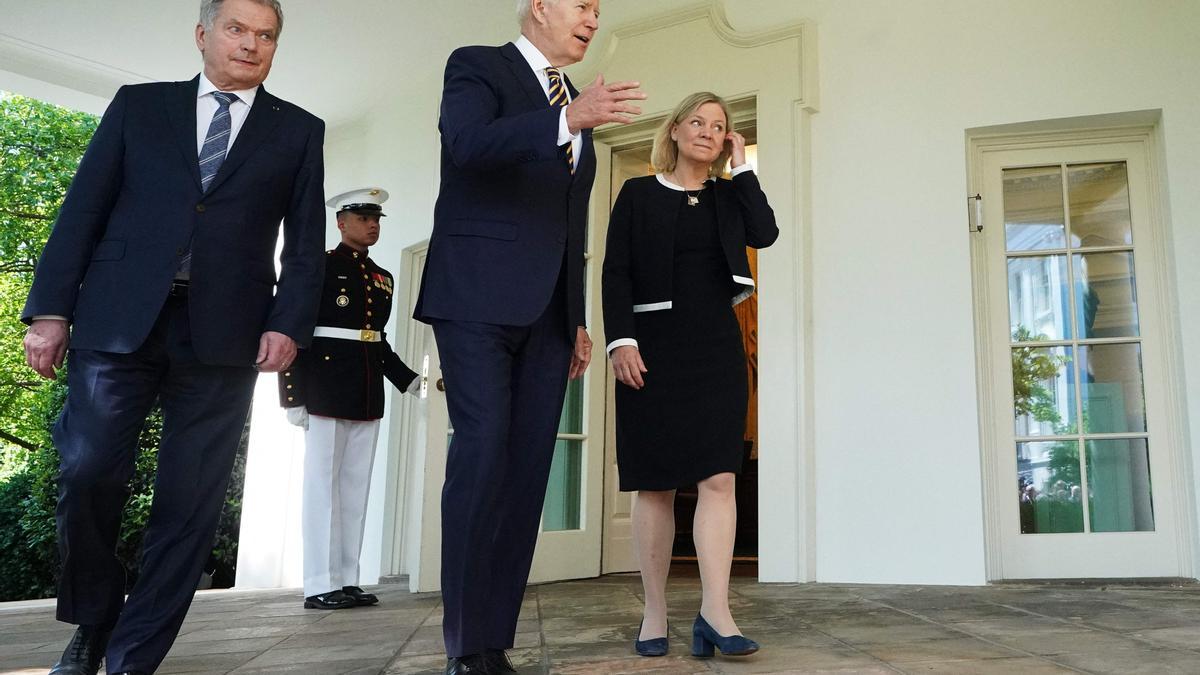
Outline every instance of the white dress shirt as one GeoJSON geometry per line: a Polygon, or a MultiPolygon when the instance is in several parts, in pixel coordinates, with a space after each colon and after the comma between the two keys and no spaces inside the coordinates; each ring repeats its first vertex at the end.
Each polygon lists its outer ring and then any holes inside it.
{"type": "MultiPolygon", "coordinates": [[[[212,94],[218,90],[202,72],[199,77],[196,109],[197,153],[201,153],[213,116],[219,108],[219,103],[212,94]]],[[[231,129],[227,149],[232,147],[245,121],[254,102],[258,87],[247,90],[238,90],[225,92],[235,94],[239,100],[233,102],[230,106],[231,129]]]]}
{"type": "MultiPolygon", "coordinates": [[[[548,59],[523,35],[513,42],[533,71],[549,101],[549,77],[545,70],[552,66],[548,59]]],[[[577,168],[580,159],[582,145],[582,133],[571,134],[566,118],[566,106],[563,106],[560,116],[558,139],[558,146],[571,142],[572,148],[573,165],[577,168]]],[[[564,86],[569,103],[572,99],[564,78],[564,86]]]]}

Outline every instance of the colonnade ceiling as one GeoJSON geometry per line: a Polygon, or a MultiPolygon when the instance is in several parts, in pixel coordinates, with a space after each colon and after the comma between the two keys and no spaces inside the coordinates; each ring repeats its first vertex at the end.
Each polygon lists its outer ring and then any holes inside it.
{"type": "MultiPolygon", "coordinates": [[[[411,97],[427,97],[440,86],[442,63],[451,49],[464,44],[500,44],[516,36],[515,0],[477,0],[433,3],[413,0],[283,0],[286,22],[268,87],[274,92],[319,114],[332,126],[359,117],[364,111],[411,97]]],[[[0,70],[107,98],[123,83],[187,78],[199,70],[200,62],[192,37],[199,2],[195,0],[125,0],[109,3],[69,0],[0,0],[0,70]]],[[[615,27],[661,14],[718,4],[722,8],[739,5],[723,0],[601,0],[601,36],[615,27]]],[[[771,0],[748,0],[754,6],[772,5],[771,0]]]]}

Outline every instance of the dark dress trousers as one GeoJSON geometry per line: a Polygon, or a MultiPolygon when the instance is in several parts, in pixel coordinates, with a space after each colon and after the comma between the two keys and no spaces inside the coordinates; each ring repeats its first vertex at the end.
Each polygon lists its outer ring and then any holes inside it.
{"type": "Polygon", "coordinates": [[[57,618],[74,624],[115,625],[105,658],[108,671],[154,671],[169,649],[184,618],[211,545],[255,381],[254,365],[261,333],[277,330],[305,346],[313,332],[323,267],[323,122],[260,88],[242,128],[208,190],[202,192],[197,155],[196,118],[197,80],[127,86],[118,90],[84,156],[40,260],[22,318],[57,314],[72,322],[67,400],[52,435],[61,457],[57,519],[62,566],[57,618]],[[164,422],[151,516],[145,534],[138,581],[125,601],[125,574],[114,553],[128,481],[133,472],[137,437],[155,400],[162,404],[164,422]],[[186,296],[169,295],[173,277],[191,243],[191,286],[186,296]],[[281,275],[275,276],[275,248],[281,221],[284,235],[281,275]]]}
{"type": "Polygon", "coordinates": [[[535,544],[576,328],[584,324],[584,242],[587,206],[596,166],[589,130],[585,132],[577,166],[573,175],[557,142],[561,108],[551,107],[535,73],[512,43],[500,47],[467,47],[455,51],[447,62],[439,128],[442,142],[441,182],[429,252],[414,318],[433,325],[439,351],[453,433],[442,497],[442,589],[445,608],[444,633],[448,657],[511,647],[535,544]]]}
{"type": "Polygon", "coordinates": [[[367,256],[342,243],[326,253],[325,278],[317,321],[318,326],[380,333],[379,341],[357,341],[348,339],[314,336],[311,347],[300,352],[292,367],[282,373],[279,379],[280,404],[286,408],[304,405],[310,414],[349,420],[376,420],[384,415],[384,377],[403,392],[417,376],[395,353],[381,332],[390,317],[394,290],[393,276],[367,256]]]}

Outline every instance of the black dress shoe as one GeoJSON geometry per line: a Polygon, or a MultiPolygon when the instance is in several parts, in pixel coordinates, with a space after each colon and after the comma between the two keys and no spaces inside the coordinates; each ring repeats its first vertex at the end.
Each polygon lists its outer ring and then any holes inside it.
{"type": "Polygon", "coordinates": [[[304,603],[305,609],[318,609],[329,610],[346,609],[356,607],[358,603],[354,598],[339,590],[335,590],[329,592],[306,597],[304,603]]]}
{"type": "Polygon", "coordinates": [[[346,586],[342,588],[342,592],[355,600],[357,606],[368,606],[378,604],[379,601],[376,595],[363,591],[360,587],[354,586],[346,586]]]}
{"type": "Polygon", "coordinates": [[[475,654],[459,657],[452,657],[448,659],[445,671],[445,675],[495,675],[496,672],[489,667],[489,663],[483,655],[475,654]]]}
{"type": "Polygon", "coordinates": [[[130,671],[119,671],[115,673],[109,673],[109,675],[150,675],[143,671],[132,670],[130,671]]]}
{"type": "Polygon", "coordinates": [[[517,672],[505,650],[497,649],[489,649],[484,652],[483,657],[487,662],[493,673],[513,672],[517,672]]]}
{"type": "Polygon", "coordinates": [[[49,675],[96,675],[104,656],[109,638],[111,634],[111,629],[103,629],[93,626],[86,626],[80,625],[59,661],[50,671],[49,675]]]}

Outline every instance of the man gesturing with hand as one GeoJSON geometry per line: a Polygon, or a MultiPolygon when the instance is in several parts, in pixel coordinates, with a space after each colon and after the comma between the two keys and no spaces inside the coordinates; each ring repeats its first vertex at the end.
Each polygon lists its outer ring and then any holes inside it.
{"type": "Polygon", "coordinates": [[[440,355],[449,415],[455,431],[450,445],[442,501],[442,582],[447,674],[511,672],[505,650],[511,648],[533,554],[567,379],[582,376],[591,360],[592,344],[584,327],[584,243],[587,208],[596,166],[590,129],[609,122],[624,123],[640,112],[635,102],[644,98],[636,82],[606,84],[601,76],[579,93],[560,68],[581,61],[598,30],[599,0],[525,0],[518,2],[522,36],[501,47],[464,47],[452,53],[446,67],[439,128],[442,146],[441,183],[425,272],[414,318],[433,325],[440,355]]]}

